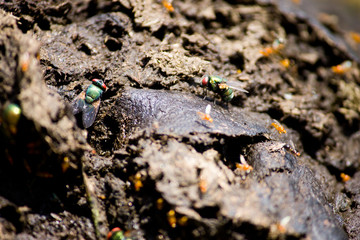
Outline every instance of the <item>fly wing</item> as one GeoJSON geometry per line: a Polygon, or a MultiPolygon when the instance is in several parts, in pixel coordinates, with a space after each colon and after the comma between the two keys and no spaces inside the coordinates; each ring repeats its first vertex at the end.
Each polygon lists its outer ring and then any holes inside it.
{"type": "Polygon", "coordinates": [[[231,88],[235,90],[243,92],[248,93],[248,91],[242,88],[240,83],[235,81],[227,81],[226,84],[231,88]]]}
{"type": "Polygon", "coordinates": [[[94,122],[96,118],[97,113],[99,109],[100,104],[100,100],[94,102],[91,104],[87,104],[87,102],[83,111],[82,117],[82,121],[83,125],[85,128],[89,128],[94,122]]]}
{"type": "Polygon", "coordinates": [[[205,112],[207,115],[210,115],[211,110],[211,106],[209,103],[206,107],[205,112]]]}
{"type": "Polygon", "coordinates": [[[71,102],[71,106],[73,114],[75,115],[82,111],[83,111],[84,108],[86,103],[85,102],[85,96],[86,92],[84,91],[83,91],[71,102]]]}

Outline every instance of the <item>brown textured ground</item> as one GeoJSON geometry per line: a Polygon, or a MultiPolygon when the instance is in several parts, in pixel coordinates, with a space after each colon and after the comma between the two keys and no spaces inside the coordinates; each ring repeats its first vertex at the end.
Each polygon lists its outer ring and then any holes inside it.
{"type": "Polygon", "coordinates": [[[15,134],[9,134],[6,128],[6,115],[1,118],[0,207],[0,239],[104,239],[110,228],[121,227],[135,239],[358,239],[360,224],[359,159],[360,79],[355,54],[341,40],[316,21],[297,12],[293,14],[283,6],[279,9],[265,1],[173,1],[174,12],[168,11],[160,1],[26,1],[0,2],[0,106],[2,110],[9,103],[18,103],[23,111],[15,134]],[[92,78],[102,78],[109,89],[103,95],[100,109],[94,125],[86,130],[79,128],[68,103],[90,84],[92,78]],[[199,87],[199,79],[203,74],[216,74],[238,83],[250,93],[236,92],[231,104],[222,103],[218,95],[199,87]],[[260,53],[278,37],[287,40],[280,53],[266,58],[260,53]],[[354,66],[343,74],[334,74],[330,67],[351,59],[354,66]],[[209,103],[212,107],[212,123],[202,120],[196,112],[203,112],[209,103]],[[270,125],[274,122],[282,123],[288,133],[281,135],[270,125]],[[239,168],[240,157],[254,168],[249,173],[239,168]],[[292,141],[301,155],[297,156],[287,146],[292,141]],[[286,58],[291,61],[287,69],[279,61],[286,58]],[[349,174],[350,180],[344,182],[340,173],[349,174]]]}

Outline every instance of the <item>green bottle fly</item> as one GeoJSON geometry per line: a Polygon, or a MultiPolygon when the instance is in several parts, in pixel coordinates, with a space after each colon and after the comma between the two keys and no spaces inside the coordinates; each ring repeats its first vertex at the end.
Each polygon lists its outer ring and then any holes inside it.
{"type": "Polygon", "coordinates": [[[235,89],[243,92],[247,92],[247,91],[241,88],[229,85],[228,80],[224,78],[218,77],[220,76],[210,75],[205,75],[202,77],[201,84],[202,86],[207,88],[212,91],[219,94],[221,96],[222,100],[226,102],[230,102],[234,97],[234,94],[233,89],[235,89]]]}
{"type": "Polygon", "coordinates": [[[125,235],[123,231],[118,227],[113,228],[110,232],[109,232],[107,236],[107,240],[131,240],[131,238],[125,237],[125,235]]]}
{"type": "Polygon", "coordinates": [[[84,127],[87,128],[91,126],[95,120],[100,104],[100,100],[103,93],[106,89],[106,86],[102,80],[97,79],[93,79],[91,85],[84,91],[77,96],[73,101],[71,105],[72,106],[72,110],[74,115],[79,113],[82,112],[82,122],[84,127]]]}
{"type": "Polygon", "coordinates": [[[17,125],[19,120],[21,116],[21,110],[20,106],[14,103],[9,103],[4,109],[2,114],[3,128],[5,132],[5,134],[10,135],[15,135],[17,132],[17,125]]]}

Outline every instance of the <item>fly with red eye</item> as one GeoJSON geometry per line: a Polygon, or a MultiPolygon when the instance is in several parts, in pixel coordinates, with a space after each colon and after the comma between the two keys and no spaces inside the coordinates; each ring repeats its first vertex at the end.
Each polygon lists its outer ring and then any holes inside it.
{"type": "Polygon", "coordinates": [[[223,101],[228,102],[230,102],[234,97],[234,91],[232,90],[236,90],[247,93],[249,92],[244,89],[239,87],[234,87],[235,83],[229,83],[227,79],[219,77],[220,76],[210,75],[205,75],[202,77],[201,84],[202,86],[207,88],[212,91],[220,95],[223,101]]]}
{"type": "Polygon", "coordinates": [[[84,128],[88,128],[94,123],[101,101],[101,97],[103,93],[107,88],[103,81],[99,79],[93,79],[91,85],[74,99],[71,104],[72,110],[74,115],[78,114],[78,113],[82,112],[82,121],[84,128]]]}

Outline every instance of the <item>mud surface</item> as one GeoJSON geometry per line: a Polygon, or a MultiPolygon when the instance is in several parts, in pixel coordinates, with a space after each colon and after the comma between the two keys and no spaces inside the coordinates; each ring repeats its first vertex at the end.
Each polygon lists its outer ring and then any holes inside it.
{"type": "Polygon", "coordinates": [[[0,6],[0,100],[1,114],[0,171],[0,239],[104,239],[112,228],[121,227],[130,239],[358,239],[360,226],[359,156],[360,136],[360,83],[357,54],[341,38],[314,18],[267,1],[173,1],[172,8],[160,1],[27,1],[3,1],[0,6]],[[93,78],[103,79],[107,87],[102,97],[95,123],[88,129],[81,128],[81,116],[72,116],[70,102],[91,84],[93,78]],[[218,75],[238,84],[249,93],[234,90],[234,97],[230,103],[223,102],[218,94],[199,86],[203,74],[218,75]],[[10,102],[17,104],[22,112],[16,122],[7,111],[10,102]],[[342,68],[336,72],[331,68],[347,60],[352,63],[350,68],[342,68]],[[204,113],[210,104],[211,110],[207,118],[204,113]],[[281,47],[274,45],[277,39],[281,41],[281,47]]]}

